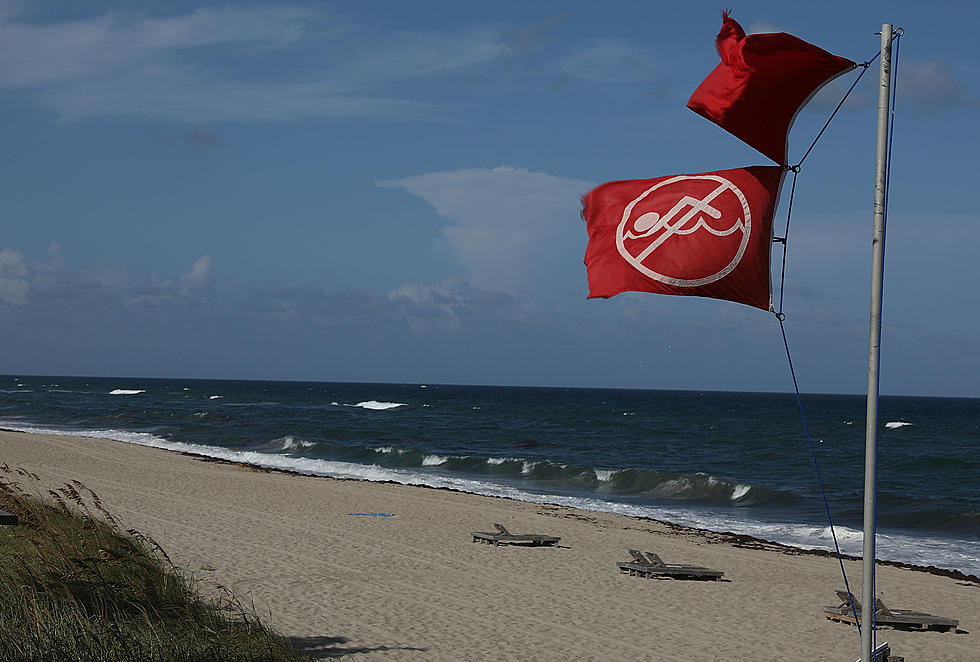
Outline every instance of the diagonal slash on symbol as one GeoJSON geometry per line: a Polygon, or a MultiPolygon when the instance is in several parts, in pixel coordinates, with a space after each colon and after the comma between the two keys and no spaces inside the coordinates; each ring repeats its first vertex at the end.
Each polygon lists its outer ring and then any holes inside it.
{"type": "Polygon", "coordinates": [[[698,200],[689,196],[683,198],[664,216],[658,222],[647,234],[651,234],[660,226],[665,226],[666,230],[634,259],[641,262],[675,233],[679,233],[681,229],[694,215],[701,213],[707,213],[715,219],[720,218],[721,212],[709,205],[711,201],[729,188],[727,183],[721,185],[702,199],[698,200]],[[680,209],[689,204],[692,208],[674,223],[670,224],[671,219],[680,209]]]}
{"type": "Polygon", "coordinates": [[[752,229],[751,212],[744,194],[731,181],[714,174],[682,175],[660,181],[626,205],[616,235],[616,246],[622,257],[635,269],[649,278],[678,287],[699,287],[716,281],[728,275],[739,263],[745,253],[752,229]],[[690,235],[702,229],[718,237],[725,237],[740,231],[741,238],[728,264],[715,273],[697,278],[683,278],[658,272],[644,264],[645,260],[670,237],[676,235],[690,235]],[[662,217],[654,211],[643,214],[634,221],[631,230],[626,230],[632,211],[636,205],[653,192],[682,182],[698,180],[716,182],[716,188],[700,199],[690,195],[683,195],[662,217]],[[702,214],[717,219],[725,215],[725,204],[715,208],[711,203],[726,191],[732,191],[741,209],[740,217],[726,230],[715,230],[701,217],[689,228],[684,228],[695,216],[702,214]],[[662,233],[639,253],[634,256],[625,245],[625,240],[647,238],[657,232],[662,233]],[[689,206],[689,210],[681,215],[682,210],[689,206]]]}

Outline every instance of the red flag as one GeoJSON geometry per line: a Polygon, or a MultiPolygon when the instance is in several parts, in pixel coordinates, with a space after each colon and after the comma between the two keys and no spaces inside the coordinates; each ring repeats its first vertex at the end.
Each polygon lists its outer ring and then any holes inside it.
{"type": "Polygon", "coordinates": [[[689,108],[725,129],[779,164],[787,164],[786,144],[789,131],[797,112],[824,83],[856,66],[852,61],[832,54],[787,33],[758,34],[746,36],[742,28],[726,11],[723,15],[723,25],[716,39],[716,46],[722,61],[695,90],[687,104],[689,108]]]}
{"type": "Polygon", "coordinates": [[[665,176],[653,179],[619,181],[602,184],[584,196],[582,214],[590,237],[585,257],[591,298],[612,296],[625,291],[641,291],[668,294],[701,296],[735,301],[768,310],[770,306],[770,253],[773,215],[784,170],[778,166],[757,166],[690,175],[665,176]]]}

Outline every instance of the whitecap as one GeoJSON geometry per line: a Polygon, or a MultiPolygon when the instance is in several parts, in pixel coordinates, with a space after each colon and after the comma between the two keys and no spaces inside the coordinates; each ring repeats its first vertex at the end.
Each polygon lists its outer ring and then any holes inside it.
{"type": "Polygon", "coordinates": [[[281,442],[283,451],[297,450],[303,448],[309,448],[313,446],[315,442],[296,438],[288,434],[286,437],[274,440],[274,442],[281,442]]]}
{"type": "Polygon", "coordinates": [[[486,460],[488,465],[498,465],[502,464],[510,458],[499,458],[491,457],[486,460]]]}
{"type": "Polygon", "coordinates": [[[599,481],[607,482],[611,480],[613,475],[617,471],[613,470],[593,469],[596,477],[599,481]]]}
{"type": "Polygon", "coordinates": [[[144,393],[147,391],[140,389],[115,389],[108,394],[113,395],[132,395],[144,393]]]}
{"type": "Polygon", "coordinates": [[[404,406],[406,406],[406,403],[385,402],[373,400],[363,401],[353,405],[344,405],[346,406],[350,406],[373,410],[386,410],[404,406]]]}
{"type": "Polygon", "coordinates": [[[521,471],[522,475],[529,475],[538,464],[538,462],[532,461],[523,461],[522,469],[521,471]]]}
{"type": "Polygon", "coordinates": [[[836,525],[833,530],[829,526],[821,527],[815,527],[800,524],[795,527],[795,532],[798,537],[803,538],[807,538],[825,543],[832,543],[835,535],[838,543],[844,545],[848,544],[854,546],[859,543],[863,543],[863,531],[842,525],[836,525]]]}
{"type": "Polygon", "coordinates": [[[892,421],[886,423],[885,426],[886,429],[895,429],[907,426],[911,426],[913,424],[908,422],[902,421],[892,421]]]}
{"type": "Polygon", "coordinates": [[[220,395],[212,395],[208,398],[212,400],[215,399],[220,399],[224,397],[220,395]]]}
{"type": "Polygon", "coordinates": [[[734,488],[731,497],[731,501],[736,501],[748,494],[751,489],[751,485],[737,484],[734,488]]]}
{"type": "Polygon", "coordinates": [[[382,453],[390,453],[394,452],[394,448],[391,446],[381,446],[383,447],[378,447],[374,448],[375,452],[382,453]]]}
{"type": "Polygon", "coordinates": [[[444,464],[447,460],[447,458],[443,456],[433,455],[426,455],[422,461],[422,466],[434,466],[444,464]]]}

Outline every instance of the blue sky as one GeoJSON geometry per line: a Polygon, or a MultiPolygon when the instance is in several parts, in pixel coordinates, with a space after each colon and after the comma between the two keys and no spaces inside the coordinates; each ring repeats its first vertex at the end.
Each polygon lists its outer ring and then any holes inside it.
{"type": "MultiPolygon", "coordinates": [[[[787,391],[792,388],[777,322],[762,310],[707,299],[638,294],[588,301],[579,197],[598,183],[764,164],[766,159],[685,107],[687,97],[718,61],[713,45],[722,7],[712,3],[594,2],[138,3],[0,1],[0,119],[3,232],[0,238],[0,373],[153,376],[787,391]]],[[[875,56],[882,22],[903,26],[886,266],[881,384],[883,393],[980,396],[980,299],[975,286],[980,214],[976,158],[980,112],[980,56],[962,27],[980,22],[974,2],[744,3],[730,7],[748,32],[786,31],[858,62],[875,56]]],[[[806,163],[797,185],[787,267],[786,326],[803,391],[860,393],[865,389],[877,67],[869,71],[806,163]]],[[[790,155],[799,158],[855,73],[826,88],[799,117],[791,135],[790,155]]],[[[775,228],[785,225],[786,189],[775,228]]]]}

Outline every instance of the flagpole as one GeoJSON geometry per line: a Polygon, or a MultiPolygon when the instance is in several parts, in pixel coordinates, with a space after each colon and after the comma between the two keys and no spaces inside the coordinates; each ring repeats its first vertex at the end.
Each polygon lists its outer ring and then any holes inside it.
{"type": "Polygon", "coordinates": [[[876,459],[882,296],[885,232],[886,180],[888,149],[888,125],[891,90],[891,48],[893,25],[883,23],[881,31],[880,78],[877,129],[874,216],[872,254],[871,300],[868,371],[864,495],[861,637],[862,641],[862,662],[873,662],[875,594],[875,515],[876,459]]]}

